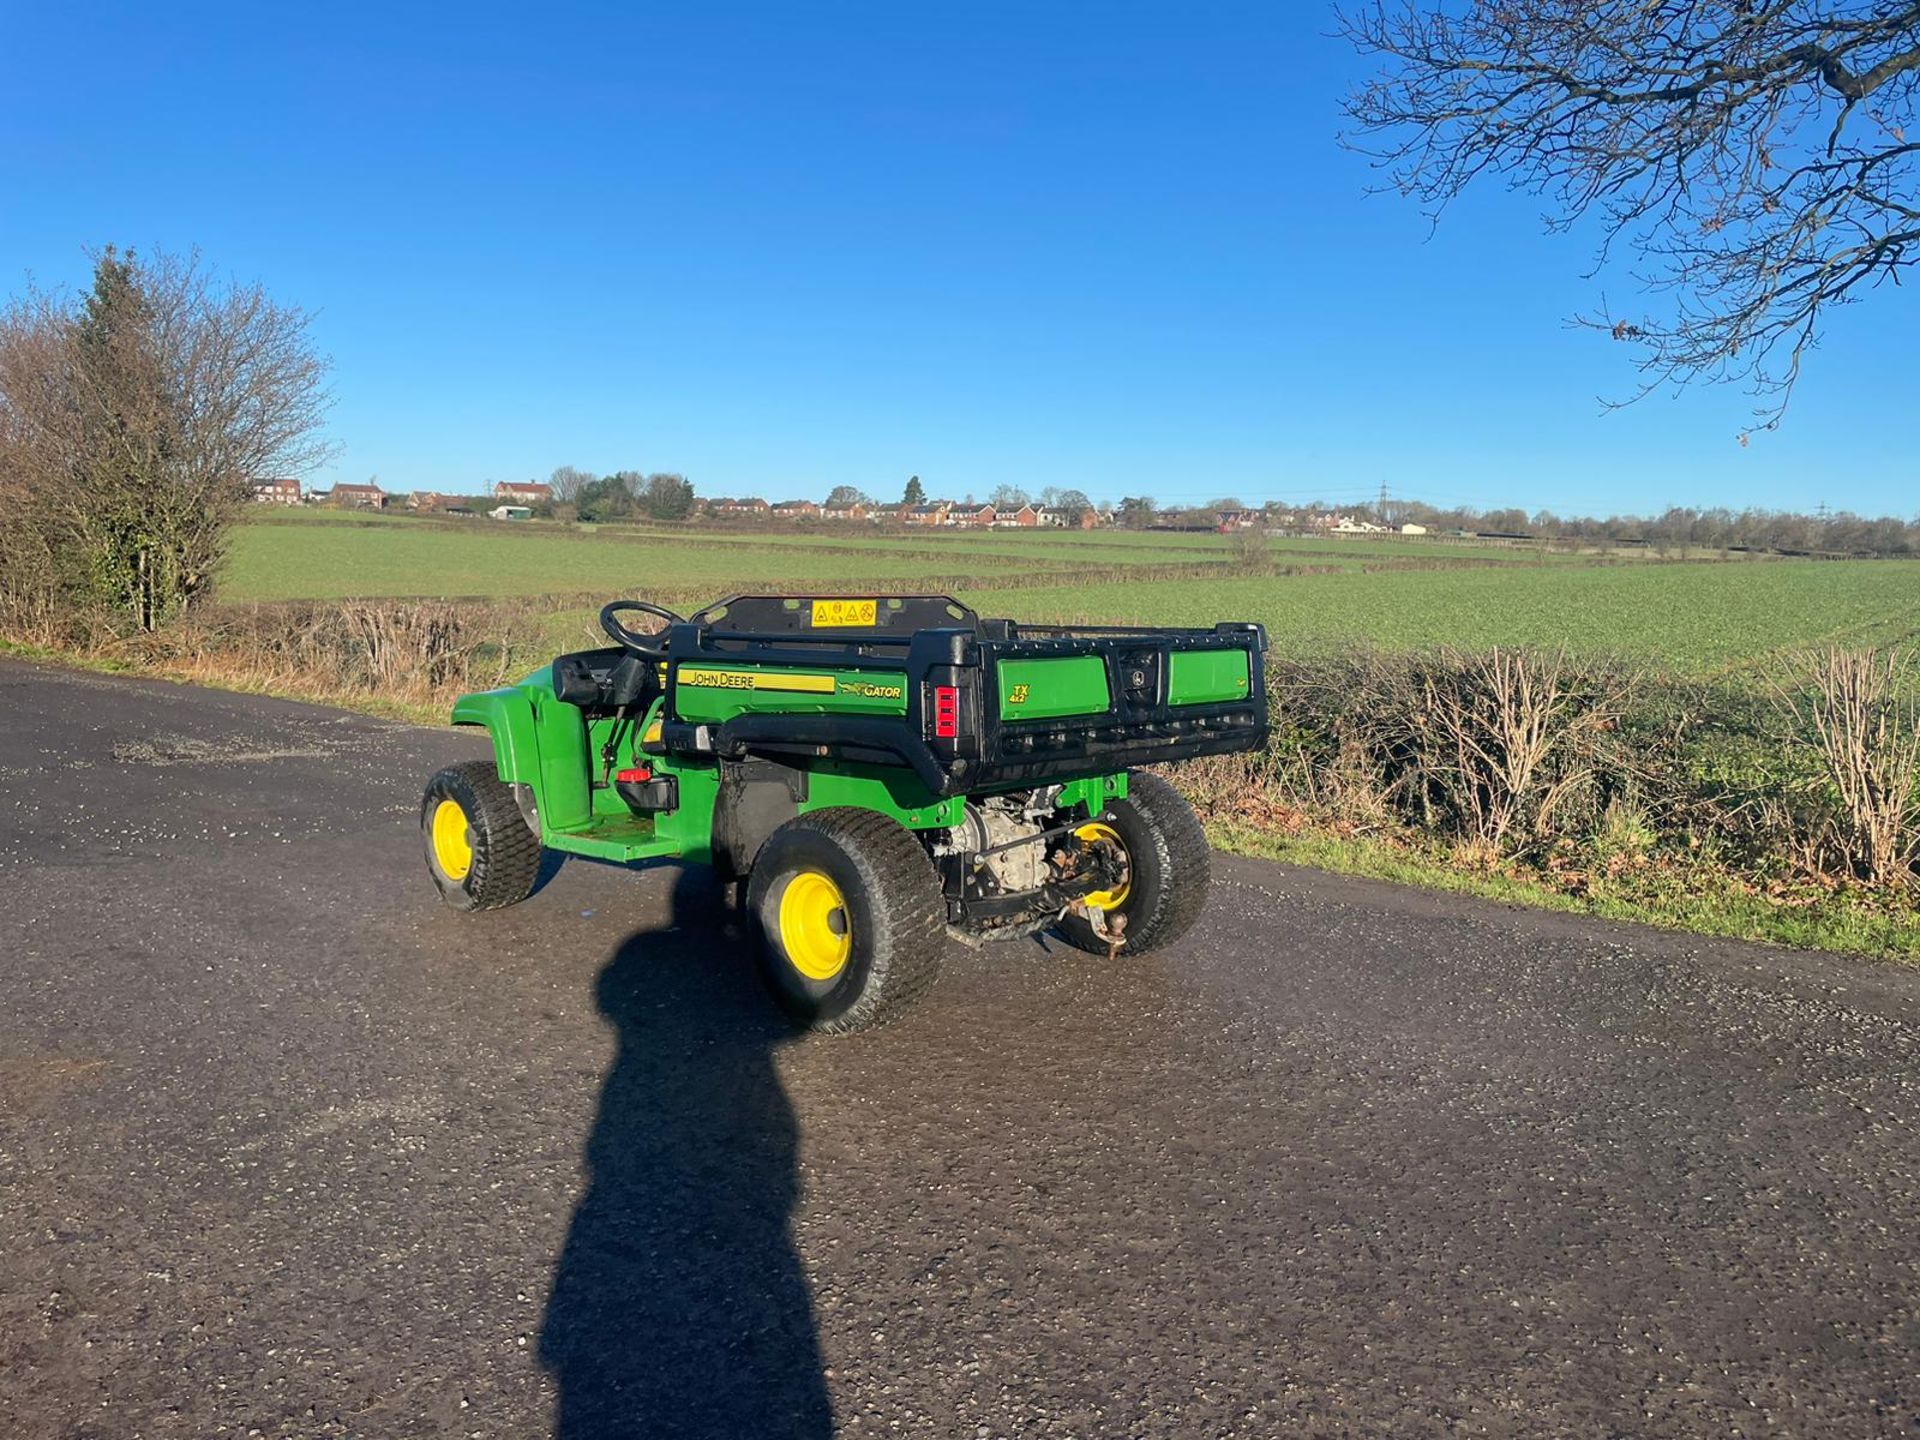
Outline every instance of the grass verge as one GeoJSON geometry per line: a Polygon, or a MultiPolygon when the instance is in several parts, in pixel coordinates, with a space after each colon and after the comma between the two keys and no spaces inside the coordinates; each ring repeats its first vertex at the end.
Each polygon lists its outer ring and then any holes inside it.
{"type": "Polygon", "coordinates": [[[1688,876],[1685,886],[1609,886],[1576,895],[1527,874],[1462,868],[1440,853],[1376,839],[1262,830],[1239,822],[1217,822],[1206,827],[1214,847],[1228,853],[1528,907],[1652,925],[1662,929],[1920,963],[1920,912],[1888,908],[1867,896],[1837,892],[1785,901],[1754,894],[1730,880],[1707,873],[1688,876]]]}

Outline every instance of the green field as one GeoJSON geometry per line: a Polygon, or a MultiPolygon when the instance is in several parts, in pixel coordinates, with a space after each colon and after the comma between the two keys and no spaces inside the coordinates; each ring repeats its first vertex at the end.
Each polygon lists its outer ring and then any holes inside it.
{"type": "MultiPolygon", "coordinates": [[[[1735,667],[1784,649],[1821,642],[1884,643],[1920,636],[1920,565],[1904,562],[1727,561],[1600,563],[1597,557],[1390,537],[1272,541],[1275,563],[1298,572],[1246,577],[1227,541],[1207,534],[1020,532],[933,533],[900,537],[823,529],[816,535],[573,527],[300,515],[257,520],[239,529],[221,584],[227,601],[379,596],[716,596],[738,590],[906,589],[919,577],[937,577],[981,610],[1031,621],[1190,624],[1248,618],[1266,624],[1277,648],[1299,653],[1369,641],[1390,648],[1535,643],[1642,659],[1694,671],[1735,667]]],[[[556,635],[586,632],[591,611],[570,608],[555,620],[556,635]]]]}
{"type": "MultiPolygon", "coordinates": [[[[594,592],[639,594],[650,586],[677,592],[691,586],[710,586],[717,593],[752,585],[786,586],[909,578],[929,571],[927,558],[875,549],[846,549],[688,540],[680,535],[637,536],[472,521],[460,524],[397,521],[371,524],[316,523],[304,521],[248,524],[238,531],[221,580],[224,598],[249,601],[380,596],[529,596],[594,592]]],[[[1018,558],[956,552],[953,572],[989,576],[1018,567],[1018,558]]]]}

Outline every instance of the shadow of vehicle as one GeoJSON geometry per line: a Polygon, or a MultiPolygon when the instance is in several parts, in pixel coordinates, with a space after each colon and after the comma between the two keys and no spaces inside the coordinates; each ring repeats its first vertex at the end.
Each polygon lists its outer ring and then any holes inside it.
{"type": "Polygon", "coordinates": [[[557,1266],[540,1339],[540,1356],[560,1390],[556,1434],[566,1440],[602,1440],[606,1437],[828,1437],[834,1431],[807,1285],[788,1230],[796,1193],[796,1122],[774,1069],[774,1051],[796,1035],[763,993],[744,942],[723,932],[720,889],[705,870],[684,872],[675,890],[674,926],[629,937],[615,952],[597,980],[598,1007],[618,1031],[618,1046],[587,1147],[589,1178],[557,1266]]]}

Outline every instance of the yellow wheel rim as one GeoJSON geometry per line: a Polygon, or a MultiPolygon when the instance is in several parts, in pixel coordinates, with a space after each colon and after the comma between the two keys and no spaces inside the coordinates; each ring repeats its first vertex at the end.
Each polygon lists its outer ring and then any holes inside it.
{"type": "Polygon", "coordinates": [[[782,949],[790,964],[810,981],[832,980],[844,969],[851,951],[851,929],[844,897],[835,882],[823,873],[808,871],[793,875],[781,893],[778,910],[778,927],[782,949]]]}
{"type": "Polygon", "coordinates": [[[450,880],[463,881],[471,870],[473,855],[469,823],[461,806],[455,800],[443,799],[434,810],[431,825],[431,840],[435,861],[450,880]]]}
{"type": "Polygon", "coordinates": [[[1103,822],[1091,822],[1077,828],[1073,833],[1084,842],[1107,842],[1118,850],[1125,868],[1125,876],[1119,884],[1110,890],[1092,892],[1084,897],[1083,902],[1087,907],[1105,911],[1118,909],[1124,904],[1130,893],[1131,860],[1125,845],[1117,831],[1103,822]]]}

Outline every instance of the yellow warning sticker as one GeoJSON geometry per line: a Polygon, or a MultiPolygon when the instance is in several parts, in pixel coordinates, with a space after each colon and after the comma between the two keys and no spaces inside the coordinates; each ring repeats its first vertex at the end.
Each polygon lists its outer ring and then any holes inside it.
{"type": "Polygon", "coordinates": [[[811,626],[816,627],[844,627],[871,626],[876,623],[878,602],[873,599],[817,599],[811,602],[811,626]]]}
{"type": "Polygon", "coordinates": [[[678,684],[682,687],[784,692],[791,693],[834,693],[836,686],[835,676],[789,672],[717,670],[682,667],[678,672],[678,684]]]}

